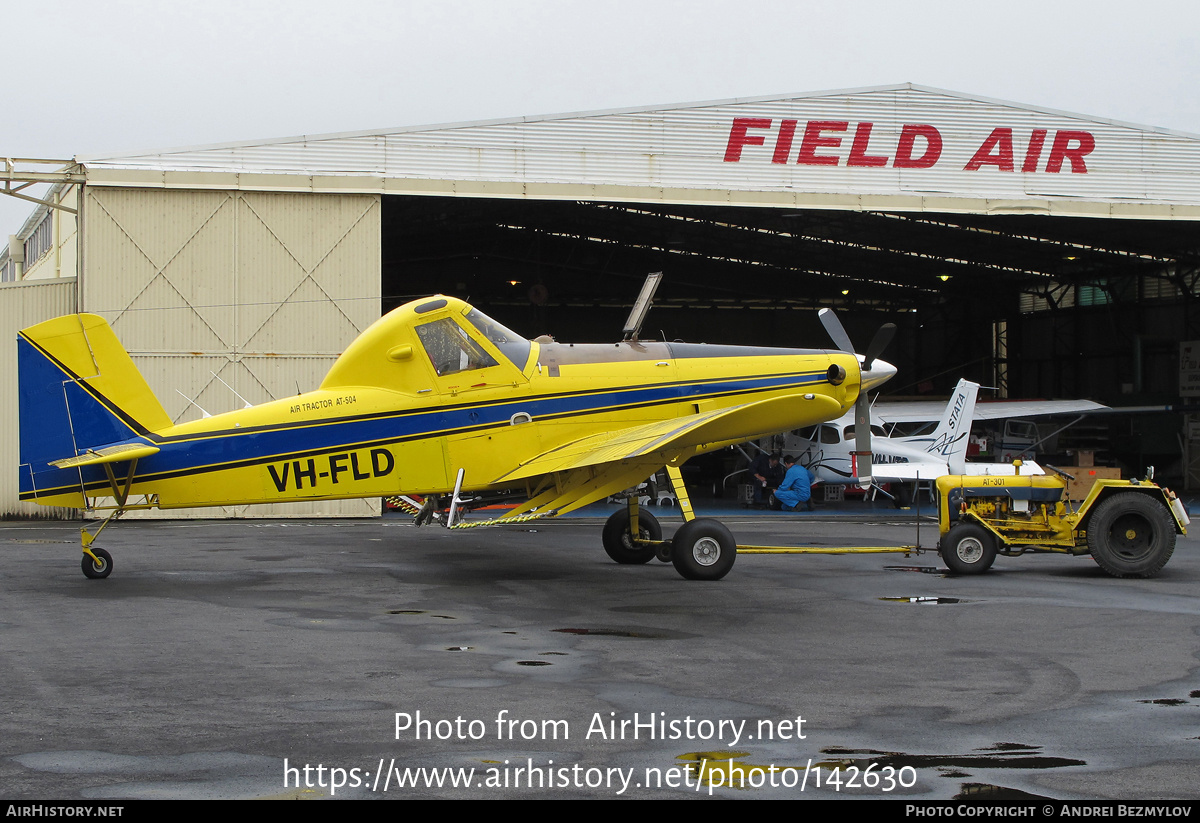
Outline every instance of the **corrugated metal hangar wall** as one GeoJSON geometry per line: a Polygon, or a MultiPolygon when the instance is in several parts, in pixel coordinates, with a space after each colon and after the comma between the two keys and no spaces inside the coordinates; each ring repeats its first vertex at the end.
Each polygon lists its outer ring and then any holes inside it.
{"type": "MultiPolygon", "coordinates": [[[[304,195],[287,193],[87,188],[83,229],[85,270],[80,289],[80,309],[107,319],[173,420],[183,420],[279,398],[315,388],[344,347],[379,316],[379,196],[369,195],[304,195]]],[[[351,500],[276,507],[260,506],[213,510],[154,512],[163,516],[350,515],[378,513],[379,500],[351,500]]]]}
{"type": "MultiPolygon", "coordinates": [[[[368,194],[323,195],[223,190],[211,191],[86,187],[80,210],[82,276],[65,278],[46,275],[44,266],[29,273],[36,278],[0,287],[0,326],[12,340],[17,330],[55,316],[80,311],[98,314],[108,320],[172,419],[177,422],[314,389],[343,348],[380,315],[380,197],[368,194]]],[[[290,505],[188,510],[130,512],[126,517],[335,516],[378,514],[379,500],[350,500],[290,505]]],[[[17,501],[16,471],[9,471],[0,483],[4,516],[61,516],[67,512],[17,501]]],[[[3,431],[3,462],[16,467],[19,451],[15,425],[3,431]]],[[[0,371],[6,385],[16,387],[15,349],[9,346],[0,371]]],[[[66,264],[75,272],[75,227],[71,226],[66,264]]],[[[7,393],[7,420],[17,420],[16,391],[7,393]]]]}

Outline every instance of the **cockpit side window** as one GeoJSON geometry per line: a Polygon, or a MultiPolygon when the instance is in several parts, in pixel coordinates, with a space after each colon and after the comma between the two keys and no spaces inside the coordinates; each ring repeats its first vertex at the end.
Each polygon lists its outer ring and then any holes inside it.
{"type": "MultiPolygon", "coordinates": [[[[849,426],[845,427],[843,434],[846,441],[854,440],[855,436],[855,428],[854,424],[849,426]]],[[[880,426],[872,424],[870,428],[873,436],[878,437],[885,437],[886,435],[884,429],[880,426]]]]}
{"type": "Polygon", "coordinates": [[[498,365],[497,361],[486,351],[470,338],[466,331],[449,317],[416,326],[417,334],[438,375],[443,376],[459,372],[484,368],[498,365]]]}
{"type": "Polygon", "coordinates": [[[531,344],[528,340],[515,333],[477,309],[472,308],[466,316],[467,320],[477,329],[509,359],[519,369],[523,368],[529,356],[531,344]]]}

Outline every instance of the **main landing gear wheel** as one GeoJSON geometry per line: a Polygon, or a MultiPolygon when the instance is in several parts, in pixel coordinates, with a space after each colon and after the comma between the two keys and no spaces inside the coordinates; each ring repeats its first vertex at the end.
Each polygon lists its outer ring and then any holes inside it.
{"type": "Polygon", "coordinates": [[[951,528],[939,543],[939,551],[944,561],[951,572],[958,575],[979,574],[990,568],[996,558],[996,542],[993,536],[979,525],[964,523],[951,528]]]}
{"type": "Polygon", "coordinates": [[[691,520],[680,527],[671,540],[671,561],[680,575],[689,580],[719,580],[728,573],[736,560],[736,542],[729,530],[719,521],[708,518],[691,520]]]}
{"type": "Polygon", "coordinates": [[[1087,526],[1088,547],[1097,564],[1106,572],[1115,577],[1136,577],[1146,578],[1156,576],[1172,555],[1176,540],[1174,519],[1162,503],[1148,495],[1137,492],[1127,492],[1110,496],[1098,505],[1087,526]]]}
{"type": "MultiPolygon", "coordinates": [[[[622,564],[645,564],[656,556],[657,549],[653,546],[636,545],[633,541],[630,526],[631,517],[627,508],[623,508],[609,517],[602,532],[602,539],[605,551],[616,562],[622,564]]],[[[661,527],[656,518],[644,509],[638,512],[638,522],[639,540],[659,541],[662,537],[661,527]]]]}
{"type": "Polygon", "coordinates": [[[113,563],[111,554],[102,548],[92,548],[92,553],[96,556],[96,560],[85,553],[82,558],[81,567],[84,575],[90,579],[104,579],[111,573],[113,563]]]}

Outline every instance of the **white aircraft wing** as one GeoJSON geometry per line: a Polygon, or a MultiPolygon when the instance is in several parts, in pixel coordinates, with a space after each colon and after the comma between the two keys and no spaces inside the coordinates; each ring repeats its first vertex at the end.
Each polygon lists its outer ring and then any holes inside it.
{"type": "MultiPolygon", "coordinates": [[[[898,481],[932,480],[950,473],[943,462],[940,471],[936,471],[932,465],[927,463],[901,463],[873,467],[872,475],[875,482],[880,483],[898,481]]],[[[966,462],[965,474],[969,476],[1012,476],[1017,472],[1011,463],[978,463],[966,462]]],[[[1032,461],[1024,461],[1020,471],[1021,475],[1041,475],[1045,473],[1041,466],[1032,461]]]]}
{"type": "MultiPolygon", "coordinates": [[[[1002,419],[1089,413],[1107,410],[1107,406],[1090,400],[1030,400],[1026,401],[982,401],[975,403],[974,420],[1002,419]]],[[[936,401],[900,401],[892,403],[880,400],[873,408],[873,413],[886,424],[929,422],[939,420],[945,408],[945,403],[936,401]]]]}

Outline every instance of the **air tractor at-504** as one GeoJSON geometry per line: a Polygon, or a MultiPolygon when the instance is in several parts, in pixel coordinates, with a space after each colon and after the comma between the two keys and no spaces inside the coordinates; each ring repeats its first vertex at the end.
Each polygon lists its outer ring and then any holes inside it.
{"type": "Polygon", "coordinates": [[[1069,499],[1066,481],[1074,477],[1047,465],[1061,476],[1021,475],[1017,460],[1017,476],[948,475],[937,480],[939,499],[939,551],[948,568],[955,574],[978,574],[990,568],[997,554],[1016,557],[1029,551],[1090,555],[1105,572],[1116,577],[1154,577],[1166,564],[1174,551],[1176,534],[1185,534],[1189,519],[1182,504],[1172,491],[1154,484],[1152,466],[1144,480],[1098,480],[1078,506],[1069,499]]]}

